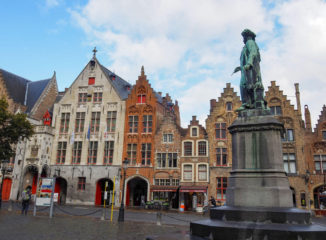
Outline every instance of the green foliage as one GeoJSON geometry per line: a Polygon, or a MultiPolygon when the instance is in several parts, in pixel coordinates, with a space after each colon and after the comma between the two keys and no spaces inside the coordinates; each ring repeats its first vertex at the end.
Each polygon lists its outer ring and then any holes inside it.
{"type": "Polygon", "coordinates": [[[33,126],[30,123],[26,118],[26,114],[21,113],[13,114],[8,111],[8,104],[5,98],[1,98],[0,101],[0,162],[7,160],[14,155],[15,149],[15,145],[19,141],[20,137],[23,138],[28,138],[34,134],[33,126]]]}

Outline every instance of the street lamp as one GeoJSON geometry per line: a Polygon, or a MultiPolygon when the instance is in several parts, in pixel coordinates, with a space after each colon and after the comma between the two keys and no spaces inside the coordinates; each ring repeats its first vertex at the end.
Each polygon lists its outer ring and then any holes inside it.
{"type": "Polygon", "coordinates": [[[12,170],[11,166],[7,166],[9,165],[9,161],[7,160],[1,162],[1,168],[2,178],[0,192],[0,208],[1,210],[2,202],[2,194],[3,186],[4,178],[5,174],[12,172],[12,170]]]}
{"type": "Polygon", "coordinates": [[[127,158],[125,158],[125,160],[123,162],[124,175],[123,184],[122,198],[121,203],[119,210],[119,214],[118,219],[119,222],[124,222],[124,197],[125,187],[126,173],[127,167],[128,169],[128,164],[129,162],[127,158]]]}

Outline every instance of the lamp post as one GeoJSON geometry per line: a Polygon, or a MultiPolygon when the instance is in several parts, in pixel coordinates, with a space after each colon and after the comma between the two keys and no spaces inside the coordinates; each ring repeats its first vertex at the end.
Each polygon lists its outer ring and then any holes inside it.
{"type": "Polygon", "coordinates": [[[118,219],[119,222],[124,222],[124,200],[125,184],[126,176],[126,172],[128,165],[129,162],[127,158],[125,158],[125,160],[123,162],[124,175],[123,184],[122,198],[121,203],[119,210],[119,214],[118,219]]]}
{"type": "Polygon", "coordinates": [[[9,161],[7,160],[1,162],[1,168],[2,178],[0,192],[0,208],[1,210],[2,202],[2,193],[3,187],[4,177],[6,173],[8,173],[12,172],[12,168],[10,167],[8,167],[9,161]]]}

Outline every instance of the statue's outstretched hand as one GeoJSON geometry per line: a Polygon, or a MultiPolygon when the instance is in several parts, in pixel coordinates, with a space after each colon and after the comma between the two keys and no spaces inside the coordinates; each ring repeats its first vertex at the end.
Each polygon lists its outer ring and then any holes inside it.
{"type": "Polygon", "coordinates": [[[239,66],[237,67],[236,67],[231,75],[232,75],[237,72],[240,71],[241,71],[241,67],[239,66]]]}

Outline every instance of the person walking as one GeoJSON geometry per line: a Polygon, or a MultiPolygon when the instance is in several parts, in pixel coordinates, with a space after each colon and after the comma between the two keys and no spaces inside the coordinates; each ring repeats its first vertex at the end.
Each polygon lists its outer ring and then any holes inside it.
{"type": "Polygon", "coordinates": [[[31,188],[29,185],[22,193],[22,210],[21,214],[23,214],[27,215],[27,212],[28,210],[31,197],[31,188]]]}
{"type": "Polygon", "coordinates": [[[210,201],[214,208],[215,207],[218,205],[216,205],[216,201],[213,196],[211,196],[210,201]]]}

